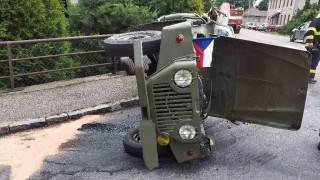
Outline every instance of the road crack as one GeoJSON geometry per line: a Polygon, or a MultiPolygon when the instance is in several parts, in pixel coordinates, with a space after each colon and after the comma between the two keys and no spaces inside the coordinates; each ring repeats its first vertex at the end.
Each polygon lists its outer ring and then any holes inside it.
{"type": "Polygon", "coordinates": [[[69,163],[57,162],[52,161],[48,160],[45,159],[44,162],[58,165],[73,165],[73,163],[69,163]]]}
{"type": "MultiPolygon", "coordinates": [[[[116,169],[113,170],[101,169],[97,167],[83,167],[82,165],[81,169],[73,171],[68,171],[64,170],[56,173],[52,173],[48,171],[42,171],[40,174],[40,179],[44,179],[45,180],[53,178],[59,175],[72,176],[73,176],[79,173],[107,173],[111,176],[113,176],[115,174],[131,170],[134,167],[123,167],[116,169]]],[[[60,163],[46,160],[45,162],[46,162],[59,165],[74,165],[76,164],[70,163],[60,163]]]]}

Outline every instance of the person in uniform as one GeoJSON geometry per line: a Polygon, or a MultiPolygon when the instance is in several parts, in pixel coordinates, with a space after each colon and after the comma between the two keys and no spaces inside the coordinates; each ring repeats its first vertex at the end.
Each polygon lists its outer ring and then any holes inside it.
{"type": "Polygon", "coordinates": [[[318,148],[320,151],[320,143],[319,141],[318,148]]]}
{"type": "Polygon", "coordinates": [[[312,57],[311,67],[310,70],[309,83],[313,84],[317,82],[314,78],[315,78],[316,71],[317,65],[318,65],[320,56],[319,57],[320,52],[319,48],[320,40],[320,13],[315,17],[317,18],[313,19],[309,26],[308,30],[305,35],[306,37],[306,42],[305,46],[307,50],[311,53],[312,57]]]}
{"type": "MultiPolygon", "coordinates": [[[[317,82],[314,78],[315,78],[316,69],[319,62],[320,54],[319,46],[320,42],[320,13],[315,17],[317,18],[313,19],[309,26],[308,30],[305,35],[307,40],[305,46],[307,50],[311,53],[312,57],[311,67],[310,70],[309,83],[311,83],[313,84],[317,82]]],[[[318,148],[320,151],[320,143],[319,141],[318,148]]],[[[319,135],[320,137],[320,132],[319,135]]]]}

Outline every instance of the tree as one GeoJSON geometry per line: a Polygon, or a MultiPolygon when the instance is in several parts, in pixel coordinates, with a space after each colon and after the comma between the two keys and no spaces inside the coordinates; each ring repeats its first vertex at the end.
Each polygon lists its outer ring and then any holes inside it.
{"type": "Polygon", "coordinates": [[[222,3],[227,2],[236,7],[244,7],[242,8],[246,9],[250,7],[254,7],[253,6],[256,0],[215,0],[214,3],[215,1],[215,6],[220,7],[222,3]]]}
{"type": "Polygon", "coordinates": [[[262,0],[258,5],[256,8],[262,11],[267,11],[268,9],[268,0],[262,0]]]}
{"type": "Polygon", "coordinates": [[[70,8],[69,16],[70,28],[71,31],[77,31],[82,34],[99,34],[118,33],[128,31],[130,27],[150,21],[156,19],[156,14],[152,12],[146,7],[140,7],[136,5],[130,0],[111,0],[107,1],[103,0],[79,0],[78,4],[74,5],[70,8]]]}
{"type": "Polygon", "coordinates": [[[303,9],[306,10],[311,8],[311,5],[310,0],[306,0],[305,4],[303,9]]]}
{"type": "Polygon", "coordinates": [[[65,36],[67,35],[66,26],[66,20],[63,14],[61,5],[59,1],[51,0],[21,0],[17,1],[5,0],[1,0],[0,13],[0,40],[14,40],[25,39],[48,38],[65,36]]]}
{"type": "MultiPolygon", "coordinates": [[[[62,6],[60,1],[54,0],[21,0],[17,1],[7,0],[1,0],[0,13],[0,41],[33,39],[50,38],[67,36],[68,35],[66,27],[67,22],[64,15],[62,6]]],[[[68,50],[68,43],[48,43],[46,44],[37,44],[25,46],[13,46],[12,51],[14,58],[39,56],[40,55],[45,55],[53,51],[56,53],[61,53],[68,50]]],[[[14,63],[14,73],[24,73],[47,70],[47,69],[59,67],[71,67],[74,63],[73,61],[67,58],[61,58],[50,61],[51,60],[43,60],[23,61],[14,63]]],[[[60,72],[56,73],[47,74],[44,76],[36,75],[19,78],[18,77],[16,82],[21,85],[30,84],[39,82],[46,82],[56,80],[65,79],[73,76],[73,73],[60,72]]],[[[8,66],[5,62],[0,65],[0,76],[8,76],[8,66]]],[[[0,49],[0,59],[7,59],[7,55],[5,49],[0,49]]],[[[3,81],[0,84],[0,89],[5,87],[9,84],[3,81]]]]}
{"type": "Polygon", "coordinates": [[[212,4],[212,0],[181,0],[177,1],[167,0],[134,0],[134,4],[141,6],[149,7],[151,11],[156,13],[158,17],[159,16],[175,13],[196,13],[200,15],[204,12],[206,12],[211,8],[212,4]]]}
{"type": "Polygon", "coordinates": [[[204,11],[204,6],[202,1],[200,0],[192,0],[192,4],[194,8],[194,10],[197,14],[202,15],[204,11]]]}
{"type": "Polygon", "coordinates": [[[214,5],[213,0],[201,0],[203,1],[204,9],[205,12],[208,12],[213,5],[214,5]]]}

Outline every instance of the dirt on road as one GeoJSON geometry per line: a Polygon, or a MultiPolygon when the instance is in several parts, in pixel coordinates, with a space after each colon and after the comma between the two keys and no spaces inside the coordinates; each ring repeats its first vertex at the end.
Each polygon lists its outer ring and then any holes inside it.
{"type": "Polygon", "coordinates": [[[83,124],[92,122],[100,118],[100,115],[93,115],[89,116],[86,116],[77,121],[73,121],[66,123],[62,124],[39,129],[16,133],[11,135],[0,138],[0,165],[5,165],[11,167],[11,175],[10,179],[20,180],[24,180],[29,178],[32,174],[41,168],[42,163],[46,156],[57,154],[59,151],[59,147],[70,140],[74,139],[78,133],[82,133],[78,129],[83,124]]]}

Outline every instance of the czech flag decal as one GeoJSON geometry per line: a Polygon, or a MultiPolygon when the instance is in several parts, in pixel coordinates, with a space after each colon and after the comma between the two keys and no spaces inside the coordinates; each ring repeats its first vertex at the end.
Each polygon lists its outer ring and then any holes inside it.
{"type": "Polygon", "coordinates": [[[206,67],[210,67],[211,65],[212,60],[213,42],[214,38],[210,38],[212,37],[208,38],[201,38],[193,39],[193,46],[197,57],[196,58],[197,67],[200,68],[206,67]]]}

